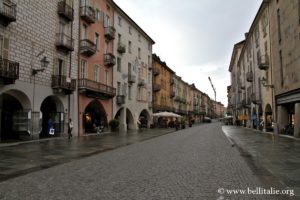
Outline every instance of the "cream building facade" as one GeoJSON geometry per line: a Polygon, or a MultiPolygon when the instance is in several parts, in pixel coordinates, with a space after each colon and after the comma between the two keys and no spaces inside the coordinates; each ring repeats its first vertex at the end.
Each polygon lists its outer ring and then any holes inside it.
{"type": "MultiPolygon", "coordinates": [[[[74,123],[78,125],[77,108],[77,96],[76,87],[78,56],[78,23],[74,23],[78,20],[78,1],[56,1],[40,0],[33,4],[25,1],[0,1],[0,22],[0,77],[1,81],[0,88],[0,114],[1,140],[22,138],[31,139],[49,136],[49,123],[53,124],[55,131],[54,136],[62,136],[66,131],[68,118],[72,118],[74,123]]],[[[75,135],[78,128],[75,124],[74,131],[75,135]]]]}
{"type": "Polygon", "coordinates": [[[120,130],[125,131],[128,129],[137,129],[139,124],[144,127],[149,127],[152,121],[152,46],[155,42],[119,7],[113,2],[114,12],[114,26],[116,30],[116,39],[114,43],[114,53],[117,59],[117,65],[114,69],[114,85],[117,90],[117,95],[113,102],[113,112],[114,117],[120,120],[120,130]]]}

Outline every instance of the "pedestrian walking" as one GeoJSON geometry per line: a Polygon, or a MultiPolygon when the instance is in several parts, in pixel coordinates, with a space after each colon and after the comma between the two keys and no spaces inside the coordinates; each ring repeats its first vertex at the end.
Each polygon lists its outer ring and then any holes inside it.
{"type": "Polygon", "coordinates": [[[72,119],[70,117],[68,124],[68,138],[69,140],[72,136],[72,130],[74,126],[73,123],[72,119]]]}

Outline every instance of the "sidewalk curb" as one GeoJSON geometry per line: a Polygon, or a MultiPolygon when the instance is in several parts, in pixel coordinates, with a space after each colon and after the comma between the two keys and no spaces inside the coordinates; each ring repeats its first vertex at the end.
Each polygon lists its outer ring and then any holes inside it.
{"type": "Polygon", "coordinates": [[[262,134],[267,134],[277,136],[284,138],[292,139],[298,141],[300,141],[300,138],[296,138],[292,136],[288,135],[276,134],[272,132],[267,132],[255,129],[254,129],[247,127],[239,127],[247,130],[249,130],[262,134]]]}

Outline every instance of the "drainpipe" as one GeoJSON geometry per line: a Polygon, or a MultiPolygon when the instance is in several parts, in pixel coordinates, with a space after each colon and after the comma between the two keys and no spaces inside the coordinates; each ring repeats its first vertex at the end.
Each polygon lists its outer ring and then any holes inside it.
{"type": "MultiPolygon", "coordinates": [[[[68,75],[70,79],[70,81],[72,81],[71,79],[72,59],[72,52],[70,52],[69,57],[69,75],[68,75]]],[[[68,94],[68,114],[67,123],[70,118],[71,118],[70,113],[70,106],[71,108],[70,103],[71,103],[70,100],[70,95],[72,94],[68,94]]],[[[73,38],[73,22],[72,20],[71,23],[71,41],[73,38]]],[[[74,2],[72,1],[73,16],[73,20],[74,20],[74,2]]],[[[73,41],[73,45],[74,47],[74,43],[73,41]]]]}

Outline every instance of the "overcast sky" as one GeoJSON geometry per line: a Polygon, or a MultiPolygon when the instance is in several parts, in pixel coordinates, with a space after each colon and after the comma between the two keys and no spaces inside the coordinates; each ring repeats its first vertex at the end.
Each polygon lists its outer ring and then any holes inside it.
{"type": "Polygon", "coordinates": [[[262,0],[188,0],[184,1],[180,0],[113,0],[156,42],[153,48],[153,53],[155,53],[172,69],[188,83],[195,83],[196,87],[214,99],[214,93],[207,77],[210,76],[217,92],[217,101],[221,101],[227,107],[227,86],[231,84],[228,69],[232,51],[234,44],[244,39],[244,33],[248,31],[261,4],[262,0]]]}

